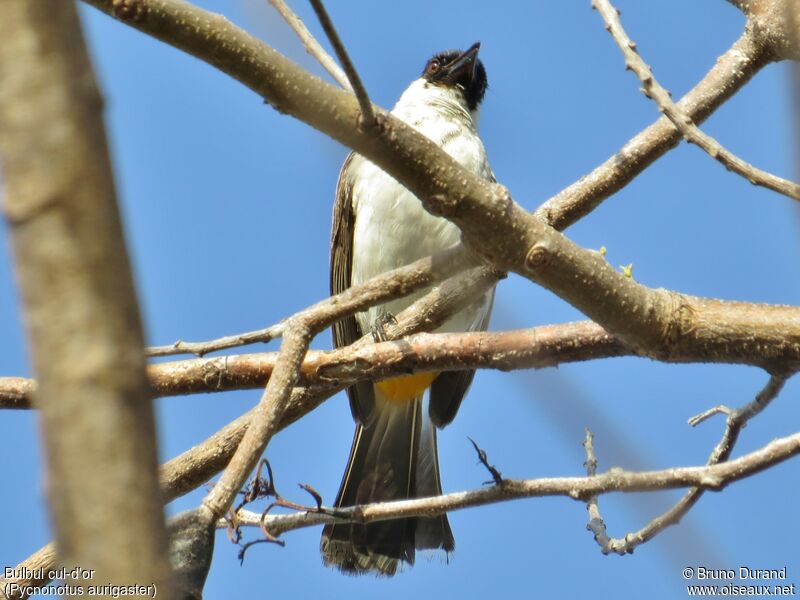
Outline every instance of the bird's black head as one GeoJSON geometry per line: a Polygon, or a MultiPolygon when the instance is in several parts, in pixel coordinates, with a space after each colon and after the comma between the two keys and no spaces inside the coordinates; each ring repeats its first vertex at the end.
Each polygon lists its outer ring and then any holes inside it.
{"type": "Polygon", "coordinates": [[[482,63],[477,57],[480,46],[478,41],[465,51],[452,50],[441,52],[429,59],[422,74],[422,78],[431,83],[444,86],[460,87],[463,91],[466,102],[470,110],[474,111],[483,99],[488,83],[485,69],[482,63]]]}

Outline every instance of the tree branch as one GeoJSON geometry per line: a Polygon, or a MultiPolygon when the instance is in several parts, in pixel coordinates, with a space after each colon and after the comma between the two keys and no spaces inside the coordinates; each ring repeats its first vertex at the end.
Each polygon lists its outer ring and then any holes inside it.
{"type": "MultiPolygon", "coordinates": [[[[772,467],[800,453],[800,432],[774,441],[756,451],[729,462],[713,465],[673,468],[658,471],[636,472],[613,469],[603,474],[587,477],[565,477],[522,480],[502,479],[503,484],[433,497],[331,509],[323,506],[322,512],[308,511],[285,515],[268,515],[263,518],[263,524],[272,535],[299,528],[336,522],[367,523],[396,518],[416,516],[434,516],[447,512],[521,498],[561,496],[579,500],[606,493],[656,491],[694,486],[704,489],[719,490],[734,482],[772,467]]],[[[242,510],[237,513],[237,524],[261,527],[262,514],[242,510]]],[[[225,520],[218,522],[218,527],[228,527],[225,520]]]]}
{"type": "Polygon", "coordinates": [[[728,169],[745,178],[753,184],[765,187],[796,200],[800,200],[800,185],[757,168],[743,160],[725,148],[716,140],[702,131],[694,123],[672,100],[668,91],[661,86],[653,74],[651,69],[639,55],[634,42],[628,37],[621,24],[618,12],[608,0],[593,0],[592,5],[602,16],[606,24],[606,29],[611,35],[624,56],[626,68],[633,71],[643,85],[642,92],[656,103],[659,109],[674,125],[688,142],[695,144],[728,169]]]}
{"type": "MultiPolygon", "coordinates": [[[[3,170],[5,208],[34,370],[38,380],[36,404],[41,410],[46,469],[48,505],[57,540],[58,560],[62,566],[92,568],[98,581],[122,584],[146,581],[156,585],[160,596],[171,598],[167,538],[157,479],[157,447],[150,391],[146,377],[141,322],[116,201],[101,112],[102,101],[97,90],[74,3],[43,0],[6,0],[0,4],[0,158],[3,170]]],[[[67,580],[69,584],[86,585],[85,581],[67,580]]]]}
{"type": "MultiPolygon", "coordinates": [[[[669,354],[674,348],[672,336],[693,335],[693,331],[669,329],[677,319],[705,321],[720,308],[716,301],[692,298],[643,287],[610,267],[596,252],[583,250],[520,208],[501,185],[491,184],[464,170],[440,148],[397,119],[383,114],[375,115],[382,129],[382,135],[368,134],[358,128],[359,108],[350,95],[316,79],[266,46],[222,19],[176,0],[139,0],[136,5],[146,18],[120,13],[111,0],[87,0],[94,5],[155,36],[203,58],[261,92],[282,111],[290,113],[363,154],[415,193],[430,212],[448,218],[461,228],[466,244],[504,271],[512,270],[544,286],[620,337],[639,353],[658,358],[669,354]]],[[[727,345],[720,338],[711,344],[710,355],[727,345]]],[[[741,351],[751,355],[752,348],[739,347],[741,351]]]]}
{"type": "MultiPolygon", "coordinates": [[[[604,200],[624,187],[680,141],[680,133],[666,117],[661,117],[626,143],[620,150],[592,171],[542,204],[534,213],[561,231],[591,212],[604,200]]],[[[741,36],[714,64],[704,78],[677,103],[678,107],[697,124],[702,123],[718,108],[744,86],[753,76],[774,59],[773,51],[756,36],[752,29],[747,28],[741,36]]]]}
{"type": "Polygon", "coordinates": [[[0,380],[0,409],[30,409],[33,405],[32,401],[36,386],[35,380],[21,377],[2,377],[0,380]]]}
{"type": "MultiPolygon", "coordinates": [[[[482,332],[435,334],[421,333],[401,340],[376,343],[360,343],[330,351],[309,351],[300,369],[300,385],[341,389],[363,379],[378,379],[401,375],[411,371],[432,371],[489,368],[506,371],[527,368],[542,368],[571,362],[634,354],[618,340],[594,323],[586,321],[498,333],[482,332]]],[[[156,396],[170,396],[260,388],[266,384],[275,366],[276,353],[260,353],[178,361],[151,365],[148,371],[156,396]]],[[[8,397],[16,408],[29,408],[27,392],[35,386],[33,380],[18,378],[0,378],[0,398],[8,397]]]]}
{"type": "Polygon", "coordinates": [[[303,22],[291,9],[284,0],[269,0],[270,4],[276,9],[293,30],[303,44],[307,52],[316,59],[331,76],[344,88],[348,90],[354,91],[345,73],[325,50],[307,28],[303,22]]]}
{"type": "Polygon", "coordinates": [[[800,61],[800,37],[797,33],[797,25],[800,14],[800,3],[796,0],[728,0],[738,8],[743,11],[747,18],[747,26],[753,33],[760,44],[769,49],[778,60],[787,60],[800,61]]]}
{"type": "Polygon", "coordinates": [[[323,28],[341,63],[361,108],[362,126],[366,129],[371,128],[375,123],[375,116],[372,105],[366,90],[343,44],[321,0],[309,0],[323,28]]]}
{"type": "Polygon", "coordinates": [[[229,509],[274,434],[291,399],[292,392],[299,378],[300,367],[312,337],[344,316],[401,295],[406,295],[462,268],[470,258],[459,246],[417,262],[387,277],[378,277],[349,289],[310,308],[295,314],[285,322],[283,341],[272,373],[246,433],[221,478],[204,500],[203,505],[217,518],[223,516],[229,509]],[[442,255],[448,256],[451,260],[441,260],[442,255]]]}
{"type": "MultiPolygon", "coordinates": [[[[636,351],[595,323],[587,321],[505,332],[485,332],[442,334],[419,334],[398,342],[374,343],[369,335],[353,345],[328,352],[310,351],[300,368],[302,385],[338,390],[359,380],[396,376],[412,370],[446,370],[489,368],[504,370],[537,368],[590,359],[637,355],[636,351]]],[[[676,363],[705,362],[754,365],[782,372],[800,371],[800,321],[795,308],[741,303],[720,303],[720,312],[711,320],[698,318],[689,305],[676,313],[670,331],[688,333],[676,336],[670,351],[659,360],[676,363]],[[725,344],[713,340],[725,339],[725,344]]],[[[265,385],[274,367],[276,353],[255,353],[161,363],[148,366],[148,374],[157,397],[259,388],[265,385]]],[[[467,281],[458,276],[434,290],[403,313],[397,324],[386,325],[388,338],[395,340],[419,331],[434,329],[463,302],[478,295],[494,282],[492,278],[467,281]],[[463,297],[452,294],[457,290],[463,297]]],[[[31,408],[30,396],[35,387],[34,380],[11,377],[0,379],[0,408],[31,408]]]]}
{"type": "MultiPolygon", "coordinates": [[[[336,315],[337,320],[366,309],[375,304],[405,296],[429,284],[434,283],[472,265],[471,259],[462,245],[458,244],[434,255],[384,273],[334,296],[321,301],[305,310],[309,311],[322,310],[326,307],[338,307],[336,315]],[[355,296],[362,298],[356,305],[346,300],[355,296]]],[[[282,336],[287,320],[281,322],[260,330],[232,335],[203,342],[184,342],[179,340],[170,345],[153,347],[146,350],[149,356],[164,356],[187,353],[202,356],[211,352],[259,342],[265,343],[282,336]]]]}
{"type": "MultiPolygon", "coordinates": [[[[670,526],[678,523],[697,502],[707,489],[693,486],[677,503],[664,513],[655,518],[639,531],[627,534],[624,538],[612,538],[608,536],[605,523],[600,513],[596,495],[589,499],[587,506],[590,518],[587,528],[593,533],[604,554],[613,553],[621,555],[632,553],[636,547],[648,541],[670,526]]],[[[731,410],[726,407],[715,407],[689,420],[690,425],[695,426],[713,414],[722,412],[728,415],[725,431],[721,439],[711,452],[706,464],[712,466],[726,461],[734,448],[740,432],[750,419],[762,411],[779,394],[788,378],[788,374],[772,375],[767,384],[758,394],[755,399],[740,409],[731,410]]],[[[596,466],[591,440],[591,435],[588,431],[585,445],[587,453],[587,476],[595,475],[590,465],[596,466]]]]}

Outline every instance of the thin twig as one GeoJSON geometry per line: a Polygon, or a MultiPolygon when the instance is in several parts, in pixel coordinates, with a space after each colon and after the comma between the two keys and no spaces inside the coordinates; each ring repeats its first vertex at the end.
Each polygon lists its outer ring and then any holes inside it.
{"type": "MultiPolygon", "coordinates": [[[[595,539],[604,554],[613,553],[622,555],[633,552],[636,547],[648,541],[670,526],[678,523],[697,502],[708,488],[698,486],[691,489],[674,505],[668,510],[652,520],[643,528],[635,532],[629,533],[622,538],[610,538],[606,532],[606,526],[600,514],[596,497],[591,497],[587,503],[590,518],[587,528],[594,533],[595,539]]],[[[763,410],[780,392],[789,376],[788,374],[777,374],[771,376],[768,382],[752,401],[738,409],[732,410],[722,406],[714,407],[690,419],[689,422],[693,427],[715,414],[728,414],[726,427],[722,437],[712,451],[707,461],[707,467],[713,467],[722,463],[730,465],[739,461],[725,462],[730,455],[741,431],[748,421],[763,410]]],[[[587,464],[593,455],[591,448],[591,434],[587,432],[587,464]]]]}
{"type": "Polygon", "coordinates": [[[488,462],[488,455],[473,439],[468,437],[468,438],[476,452],[478,457],[479,463],[483,465],[491,475],[492,480],[484,482],[484,485],[488,485],[492,484],[497,485],[503,485],[504,480],[499,470],[493,465],[488,462]]]}
{"type": "MultiPolygon", "coordinates": [[[[599,510],[598,495],[594,494],[588,498],[586,505],[589,516],[589,521],[587,524],[587,529],[593,532],[595,541],[605,550],[611,544],[612,540],[608,535],[606,526],[599,510]]],[[[585,438],[583,444],[586,454],[586,460],[584,464],[586,471],[587,477],[595,477],[598,464],[594,450],[593,443],[593,433],[587,428],[585,428],[585,438]]]]}
{"type": "MultiPolygon", "coordinates": [[[[352,295],[365,294],[364,299],[369,302],[368,296],[378,294],[385,298],[385,290],[392,289],[396,290],[389,299],[395,299],[411,293],[415,288],[408,287],[415,279],[422,278],[434,282],[444,278],[461,269],[468,268],[471,263],[462,246],[456,245],[428,257],[423,258],[410,264],[381,274],[357,286],[353,286],[344,292],[321,301],[311,307],[306,308],[303,312],[322,310],[324,306],[339,307],[339,319],[364,309],[363,304],[360,308],[352,307],[352,313],[342,309],[343,305],[340,300],[343,294],[352,295]]],[[[188,353],[201,357],[211,352],[256,343],[266,343],[283,335],[287,320],[286,319],[263,329],[241,333],[201,342],[191,342],[177,341],[170,345],[152,347],[147,349],[148,356],[165,356],[188,353]]]]}
{"type": "Polygon", "coordinates": [[[318,61],[325,70],[344,88],[350,91],[353,91],[351,84],[343,70],[337,65],[335,61],[324,49],[308,29],[303,22],[291,9],[284,0],[268,0],[280,14],[296,34],[303,44],[307,52],[318,61]]]}
{"type": "Polygon", "coordinates": [[[639,55],[635,43],[631,41],[622,27],[618,12],[608,0],[593,0],[592,5],[603,17],[607,29],[619,47],[625,59],[626,68],[634,72],[643,85],[642,92],[656,103],[660,111],[667,116],[688,142],[695,144],[728,169],[742,176],[753,184],[768,188],[795,200],[800,200],[800,185],[757,168],[743,160],[725,148],[714,138],[706,134],[695,125],[692,119],[673,102],[668,91],[661,86],[653,75],[652,70],[639,55]]]}
{"type": "MultiPolygon", "coordinates": [[[[616,469],[595,476],[547,478],[524,480],[504,479],[503,484],[426,498],[379,503],[350,507],[336,508],[334,517],[330,508],[285,515],[271,515],[262,521],[274,536],[289,530],[322,524],[347,521],[364,523],[411,516],[429,516],[466,508],[522,498],[562,496],[580,500],[611,492],[637,492],[675,489],[690,486],[719,490],[733,482],[758,473],[800,453],[800,432],[775,440],[760,449],[732,461],[721,464],[667,469],[658,471],[632,472],[616,469]]],[[[242,510],[238,515],[239,525],[261,527],[262,514],[242,510]]],[[[221,519],[217,527],[226,527],[227,523],[221,519]]]]}
{"type": "Polygon", "coordinates": [[[201,357],[211,352],[257,343],[266,343],[283,336],[284,321],[259,330],[226,336],[203,342],[187,342],[179,340],[169,345],[149,347],[145,350],[148,357],[160,357],[184,354],[191,354],[201,357]]]}
{"type": "Polygon", "coordinates": [[[470,263],[470,257],[457,246],[447,251],[455,260],[448,261],[424,259],[394,273],[382,281],[381,277],[374,278],[295,314],[285,321],[283,340],[274,367],[247,431],[221,478],[203,501],[203,505],[216,517],[226,514],[274,434],[277,430],[300,376],[301,366],[309,345],[315,335],[344,316],[384,302],[392,298],[406,295],[460,270],[470,263]]]}
{"type": "MultiPolygon", "coordinates": [[[[622,189],[657,160],[678,144],[681,134],[666,117],[661,117],[634,136],[609,158],[576,181],[546,201],[534,213],[559,230],[563,230],[594,210],[606,199],[622,189]]],[[[715,61],[705,76],[677,102],[681,109],[697,123],[702,123],[729,99],[743,88],[755,74],[774,60],[774,55],[766,41],[750,27],[746,27],[739,39],[715,61]]]]}
{"type": "Polygon", "coordinates": [[[340,61],[359,103],[361,109],[362,127],[368,130],[375,122],[375,117],[371,102],[364,86],[321,0],[309,0],[320,22],[340,61]]]}

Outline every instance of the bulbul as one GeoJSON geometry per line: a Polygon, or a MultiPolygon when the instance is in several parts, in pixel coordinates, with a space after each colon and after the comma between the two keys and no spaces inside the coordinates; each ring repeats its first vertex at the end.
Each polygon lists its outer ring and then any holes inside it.
{"type": "MultiPolygon", "coordinates": [[[[411,374],[381,381],[358,383],[347,390],[356,428],[349,460],[335,504],[341,506],[441,495],[435,430],[451,423],[473,378],[474,371],[411,374]],[[429,389],[428,402],[423,406],[424,392],[429,389]]],[[[460,241],[460,231],[453,223],[428,213],[416,196],[370,161],[352,152],[344,162],[338,181],[333,219],[331,253],[331,291],[333,295],[382,273],[433,254],[460,241]]],[[[468,170],[493,182],[494,178],[477,127],[479,108],[487,88],[486,71],[478,58],[479,42],[464,51],[443,51],[429,59],[420,78],[410,84],[391,113],[433,141],[468,170]]],[[[324,563],[351,574],[371,573],[393,576],[401,560],[413,565],[416,549],[453,550],[455,543],[446,515],[436,517],[394,519],[366,525],[336,524],[325,526],[320,545],[324,563]]],[[[347,346],[428,292],[429,288],[339,321],[332,329],[335,347],[347,346]]],[[[492,289],[477,301],[454,315],[436,331],[471,331],[487,329],[494,293],[492,289]]]]}

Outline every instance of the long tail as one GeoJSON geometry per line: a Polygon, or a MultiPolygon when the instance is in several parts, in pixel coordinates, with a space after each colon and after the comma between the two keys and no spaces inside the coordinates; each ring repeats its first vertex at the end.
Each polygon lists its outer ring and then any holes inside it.
{"type": "MultiPolygon", "coordinates": [[[[367,428],[357,425],[349,460],[336,501],[336,507],[437,495],[441,493],[435,430],[429,419],[423,417],[421,397],[412,401],[400,403],[387,401],[378,394],[376,398],[376,417],[367,428]]],[[[324,563],[350,574],[371,573],[390,576],[396,572],[400,561],[414,564],[415,549],[442,549],[448,552],[453,550],[455,543],[446,515],[387,520],[366,525],[350,524],[327,525],[322,532],[321,549],[324,563]]]]}

